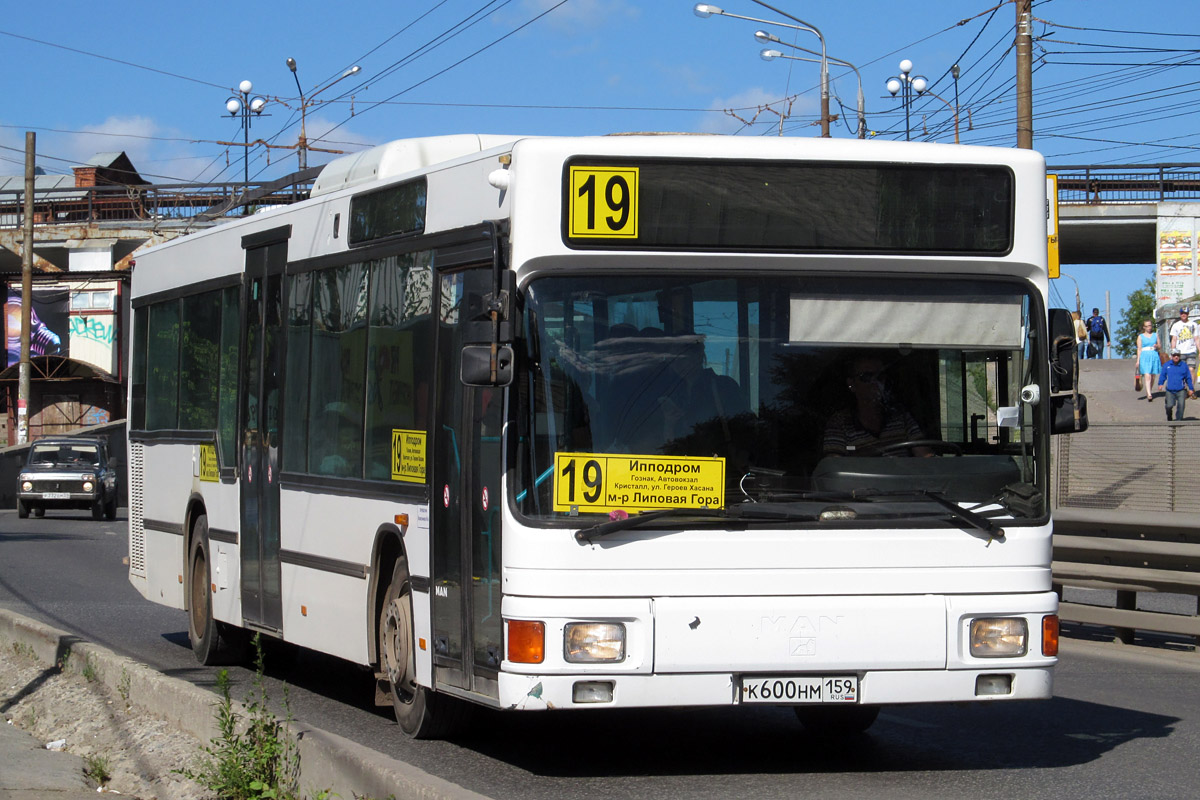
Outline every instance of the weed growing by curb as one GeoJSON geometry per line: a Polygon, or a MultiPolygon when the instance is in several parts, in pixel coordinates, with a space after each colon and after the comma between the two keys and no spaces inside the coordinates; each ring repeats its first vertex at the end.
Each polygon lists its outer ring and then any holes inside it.
{"type": "Polygon", "coordinates": [[[82,676],[89,682],[94,682],[98,680],[100,676],[97,668],[91,657],[85,657],[84,665],[81,672],[82,676]]]}
{"type": "Polygon", "coordinates": [[[112,778],[109,762],[106,756],[96,754],[85,756],[84,775],[101,787],[105,786],[112,778]]]}
{"type": "Polygon", "coordinates": [[[260,640],[256,634],[254,641],[256,671],[251,692],[245,701],[245,717],[234,708],[230,694],[230,682],[227,670],[219,671],[217,683],[221,698],[216,710],[218,733],[202,750],[202,754],[192,766],[174,772],[194,781],[225,800],[299,800],[298,786],[300,770],[299,751],[290,730],[292,718],[286,685],[284,691],[285,719],[281,721],[270,711],[263,675],[263,653],[260,640]]]}

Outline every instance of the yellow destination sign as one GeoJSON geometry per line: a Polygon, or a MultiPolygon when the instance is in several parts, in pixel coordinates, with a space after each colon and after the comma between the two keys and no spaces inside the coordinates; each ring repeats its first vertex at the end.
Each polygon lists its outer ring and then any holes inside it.
{"type": "Polygon", "coordinates": [[[426,477],[426,432],[397,429],[392,430],[392,465],[391,476],[392,480],[423,483],[426,477]]]}
{"type": "Polygon", "coordinates": [[[638,168],[572,166],[569,171],[568,234],[569,238],[624,239],[638,237],[638,168]]]}
{"type": "Polygon", "coordinates": [[[199,444],[199,477],[201,481],[215,482],[219,481],[219,469],[216,448],[214,444],[199,444]]]}
{"type": "Polygon", "coordinates": [[[724,506],[725,460],[720,458],[653,456],[575,453],[556,453],[555,461],[554,510],[605,513],[613,510],[642,511],[675,508],[718,508],[724,506]]]}

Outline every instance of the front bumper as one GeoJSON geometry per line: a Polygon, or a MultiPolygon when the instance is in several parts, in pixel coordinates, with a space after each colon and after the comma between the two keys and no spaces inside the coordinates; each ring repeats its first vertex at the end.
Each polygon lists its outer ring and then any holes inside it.
{"type": "MultiPolygon", "coordinates": [[[[522,675],[503,673],[499,676],[500,708],[515,710],[578,709],[592,708],[691,707],[731,706],[740,704],[741,675],[730,673],[671,675],[522,675]],[[612,682],[612,702],[600,704],[575,702],[576,683],[612,682]]],[[[1053,666],[1021,667],[998,664],[992,669],[954,670],[888,670],[840,673],[859,675],[859,703],[867,705],[888,705],[967,701],[998,702],[1012,700],[1050,699],[1053,688],[1053,666]],[[978,694],[979,676],[1011,675],[1011,692],[1004,694],[978,694]]]]}

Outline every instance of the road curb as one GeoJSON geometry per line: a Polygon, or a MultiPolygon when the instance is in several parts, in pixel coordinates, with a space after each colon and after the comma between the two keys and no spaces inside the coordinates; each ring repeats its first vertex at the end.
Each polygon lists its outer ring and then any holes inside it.
{"type": "MultiPolygon", "coordinates": [[[[0,643],[25,646],[45,665],[61,664],[63,670],[104,684],[115,693],[129,698],[130,704],[161,718],[205,744],[218,734],[213,710],[220,700],[215,694],[181,679],[168,677],[146,665],[118,655],[105,648],[6,609],[0,608],[0,643]]],[[[301,769],[300,784],[301,791],[328,789],[340,797],[395,798],[399,800],[489,800],[485,797],[398,760],[392,759],[349,740],[297,720],[291,724],[298,737],[301,769]]]]}

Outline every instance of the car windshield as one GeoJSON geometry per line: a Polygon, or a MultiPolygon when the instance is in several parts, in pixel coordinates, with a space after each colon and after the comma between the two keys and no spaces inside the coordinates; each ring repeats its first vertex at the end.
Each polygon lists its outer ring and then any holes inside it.
{"type": "Polygon", "coordinates": [[[1020,402],[1022,388],[1040,382],[1029,354],[1044,334],[1040,306],[1028,284],[1010,281],[789,276],[721,277],[644,275],[545,277],[529,283],[526,306],[526,337],[532,378],[518,389],[531,436],[523,439],[516,494],[520,511],[532,518],[556,519],[583,514],[634,514],[662,508],[724,508],[740,502],[828,503],[833,496],[855,503],[939,498],[967,507],[991,507],[1006,518],[1039,518],[1045,513],[1045,456],[1048,440],[1032,404],[1020,402]]]}
{"type": "Polygon", "coordinates": [[[31,465],[44,464],[74,464],[90,466],[98,465],[99,461],[98,447],[93,444],[35,444],[32,448],[29,461],[31,465]]]}

